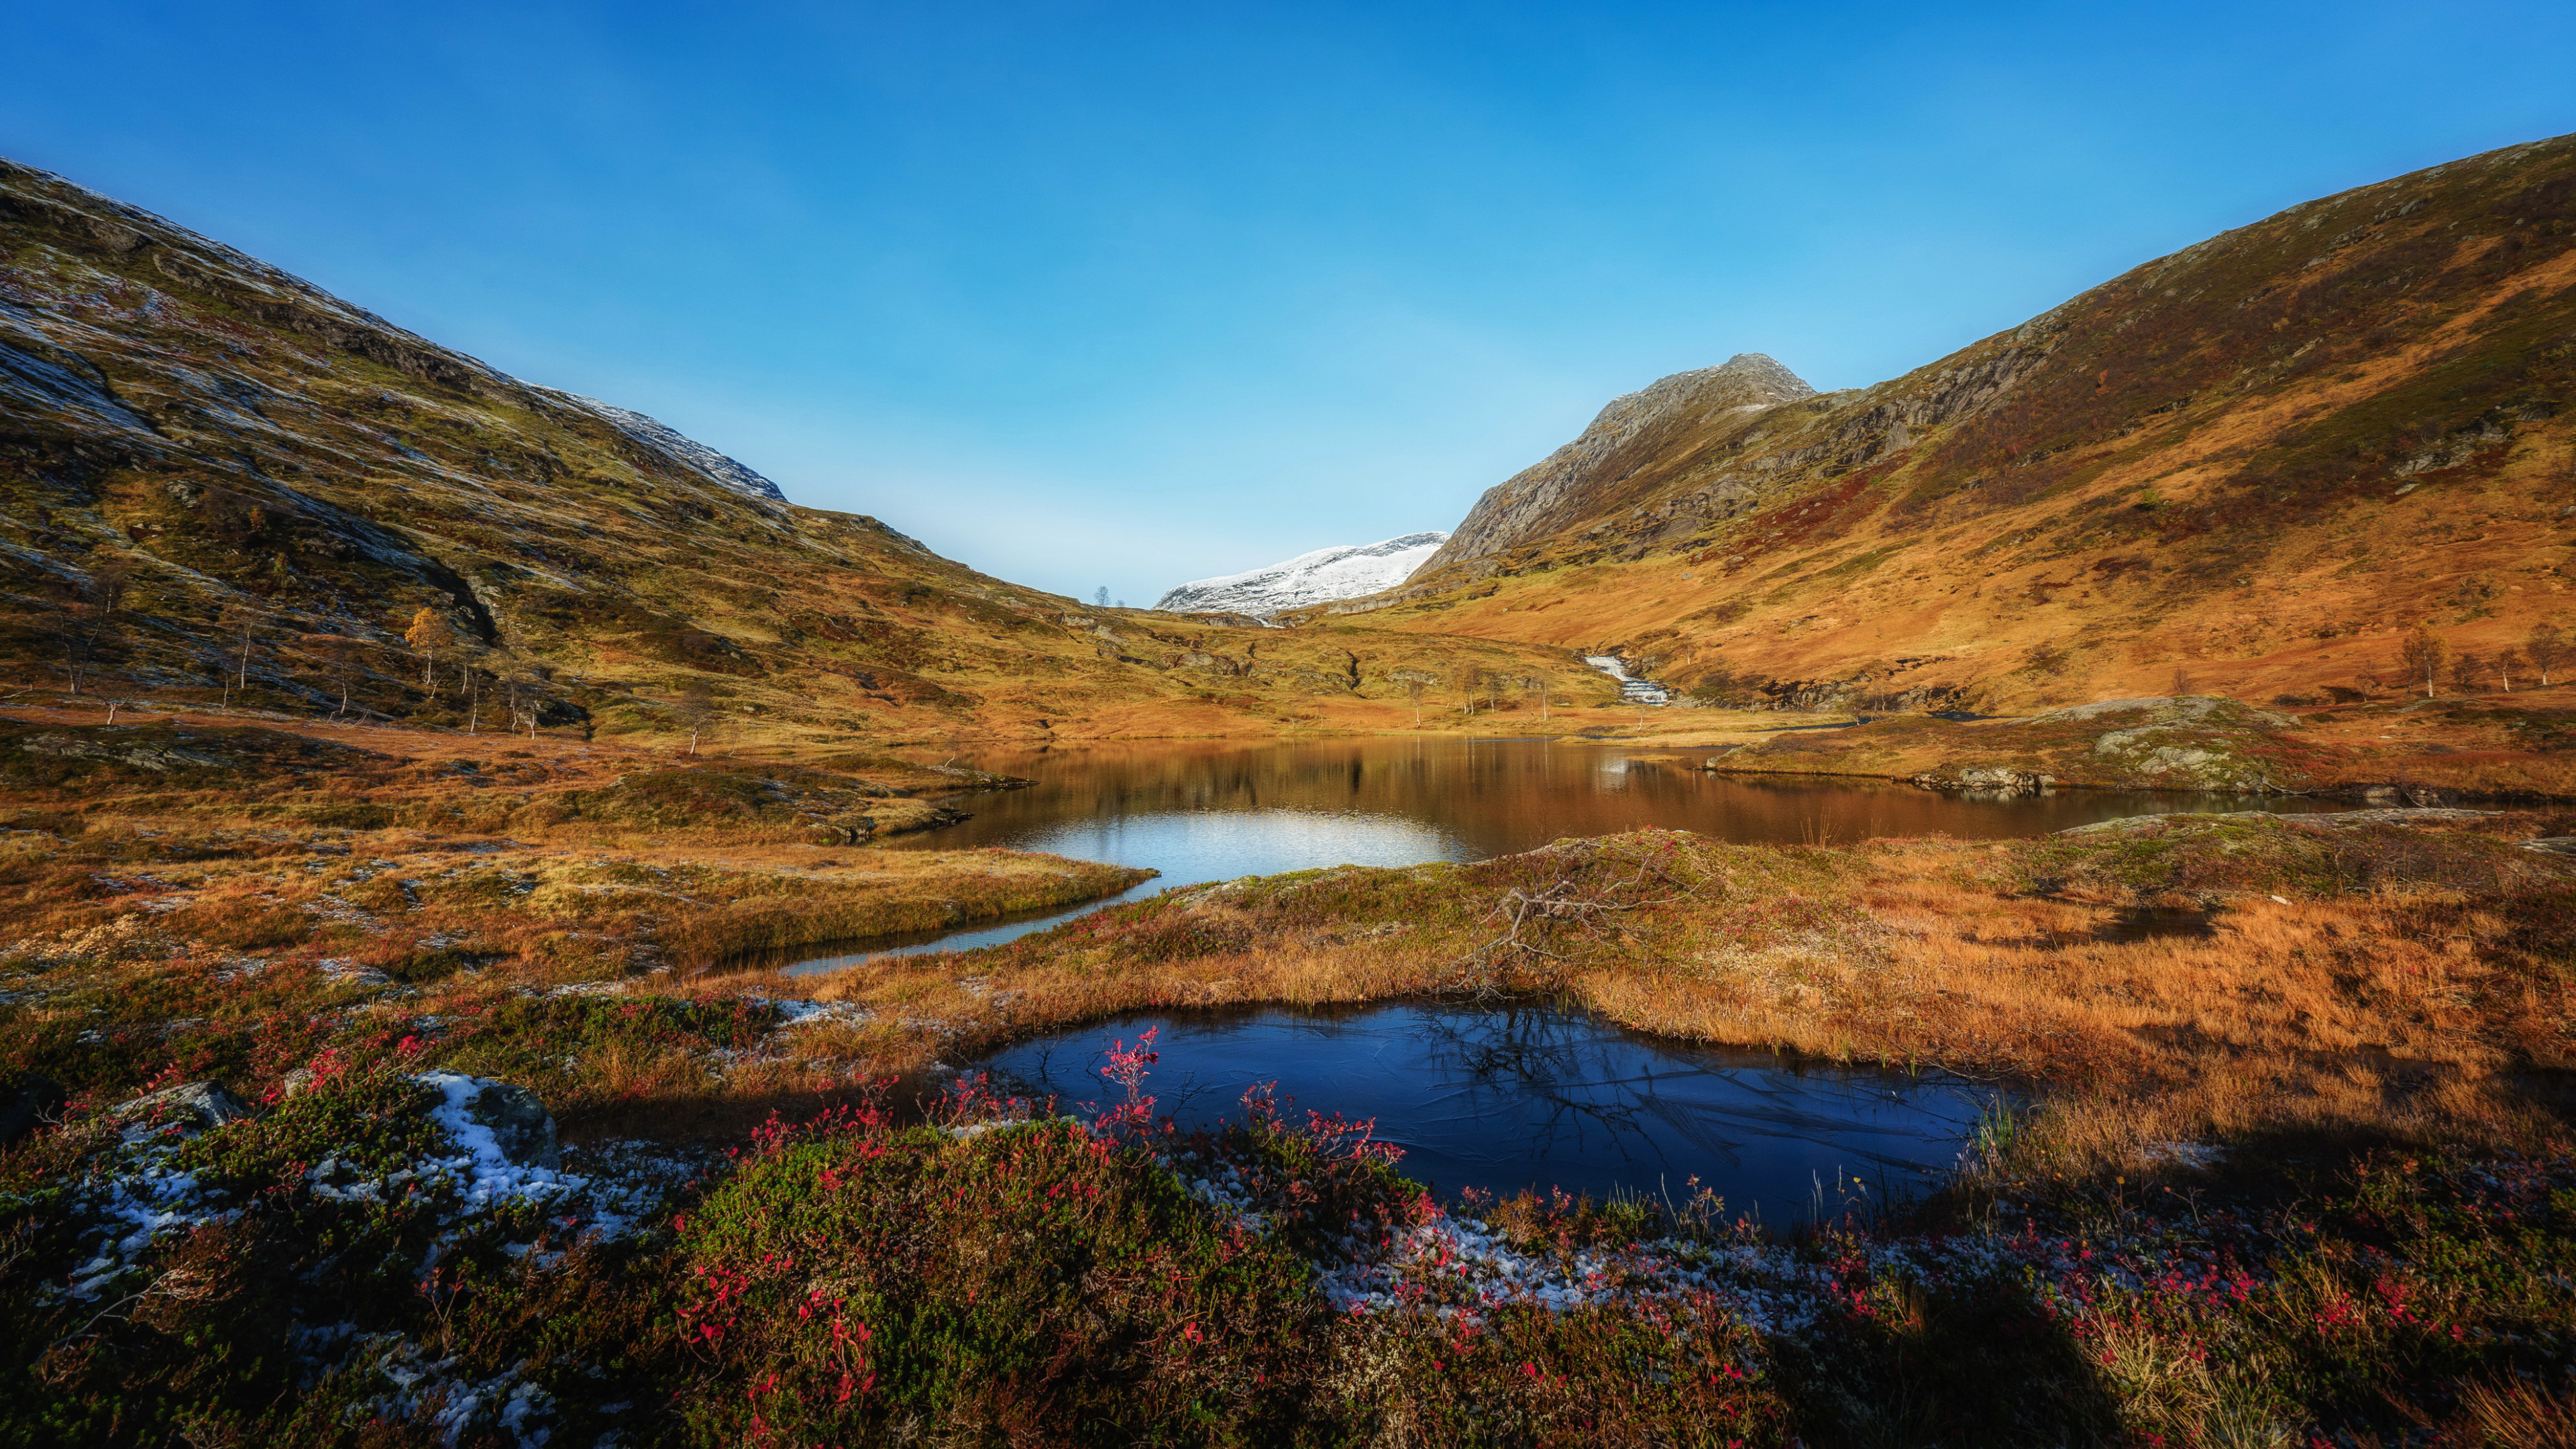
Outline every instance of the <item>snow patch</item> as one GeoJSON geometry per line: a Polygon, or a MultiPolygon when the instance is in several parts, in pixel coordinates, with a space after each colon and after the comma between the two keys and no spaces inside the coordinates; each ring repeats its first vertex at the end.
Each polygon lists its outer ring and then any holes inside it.
{"type": "Polygon", "coordinates": [[[1365,545],[1322,548],[1267,567],[1233,575],[1191,581],[1167,592],[1153,607],[1160,611],[1241,613],[1265,618],[1288,610],[1376,593],[1403,583],[1449,539],[1446,532],[1425,531],[1365,545]]]}

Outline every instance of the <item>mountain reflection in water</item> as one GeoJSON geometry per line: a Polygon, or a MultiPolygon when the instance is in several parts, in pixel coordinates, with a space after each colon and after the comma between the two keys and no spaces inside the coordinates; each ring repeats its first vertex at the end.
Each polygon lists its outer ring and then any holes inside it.
{"type": "Polygon", "coordinates": [[[1687,829],[1736,843],[1824,843],[1938,833],[1966,839],[2033,836],[2101,820],[2155,812],[2326,808],[2293,798],[2086,790],[1986,800],[1875,780],[1718,775],[1698,768],[1712,750],[1633,751],[1584,741],[1379,739],[1295,743],[1195,742],[988,753],[970,757],[974,767],[1036,779],[1032,788],[966,797],[956,802],[974,817],[959,825],[892,838],[883,848],[937,850],[1001,847],[1156,869],[1161,875],[1110,901],[948,932],[875,940],[796,963],[800,973],[842,969],[878,954],[960,949],[1000,943],[1112,903],[1186,884],[1346,864],[1401,866],[1436,860],[1465,861],[1528,850],[1560,838],[1655,828],[1687,829]]]}
{"type": "Polygon", "coordinates": [[[1556,1187],[1603,1196],[1619,1191],[1686,1199],[1691,1178],[1725,1198],[1729,1212],[1783,1227],[1808,1214],[1820,1183],[1827,1212],[1844,1205],[1836,1184],[1858,1177],[1872,1193],[1918,1189],[1954,1163],[1995,1090],[1949,1075],[1795,1063],[1766,1053],[1706,1049],[1646,1037],[1545,1006],[1498,1009],[1403,1003],[1307,1012],[1280,1008],[1136,1015],[1023,1043],[979,1065],[1068,1111],[1117,1096],[1097,1075],[1108,1042],[1158,1028],[1160,1060],[1145,1083],[1162,1112],[1190,1127],[1241,1116],[1244,1089],[1271,1081],[1296,1107],[1376,1120],[1378,1137],[1405,1149],[1399,1170],[1448,1196],[1465,1187],[1500,1193],[1556,1187]]]}
{"type": "MultiPolygon", "coordinates": [[[[1197,822],[1187,833],[1151,841],[1174,858],[1131,862],[1190,872],[1189,858],[1295,857],[1300,866],[1391,862],[1386,856],[1414,852],[1409,859],[1478,859],[1530,849],[1555,839],[1649,828],[1689,829],[1737,843],[1812,843],[1942,833],[1969,839],[2030,836],[2106,819],[2153,812],[2305,808],[2293,798],[2145,792],[2064,791],[2005,799],[1978,799],[1881,780],[1715,775],[1698,767],[1714,750],[1632,751],[1585,741],[1365,739],[1299,743],[1173,743],[979,754],[970,760],[976,768],[1035,778],[1036,787],[959,801],[975,817],[961,825],[895,839],[898,849],[1056,848],[1092,859],[1114,859],[1082,845],[1116,850],[1136,823],[1179,817],[1197,822]],[[1245,847],[1247,816],[1276,822],[1253,827],[1279,837],[1274,847],[1245,847]]],[[[1165,885],[1224,876],[1177,873],[1165,885]]]]}

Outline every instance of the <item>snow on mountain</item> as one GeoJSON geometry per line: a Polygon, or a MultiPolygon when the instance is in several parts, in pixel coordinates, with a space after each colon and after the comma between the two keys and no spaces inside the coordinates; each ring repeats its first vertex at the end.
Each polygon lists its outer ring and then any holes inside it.
{"type": "Polygon", "coordinates": [[[1448,539],[1448,533],[1428,530],[1370,544],[1319,549],[1267,567],[1237,574],[1188,582],[1167,592],[1154,606],[1158,610],[1178,612],[1232,612],[1265,617],[1296,608],[1375,593],[1402,583],[1448,539]]]}

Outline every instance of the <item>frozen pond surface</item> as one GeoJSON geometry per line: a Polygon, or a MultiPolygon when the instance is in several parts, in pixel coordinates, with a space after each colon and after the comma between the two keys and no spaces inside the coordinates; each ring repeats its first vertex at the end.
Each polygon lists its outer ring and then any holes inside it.
{"type": "Polygon", "coordinates": [[[1308,1109],[1376,1120],[1377,1136],[1405,1150],[1398,1170],[1449,1197],[1465,1187],[1506,1194],[1526,1188],[1689,1197],[1691,1178],[1725,1198],[1728,1212],[1784,1227],[1815,1211],[1838,1212],[1855,1200],[1854,1177],[1872,1194],[1917,1192],[1955,1165],[1994,1089],[1950,1075],[1798,1063],[1769,1054],[1701,1048],[1650,1038],[1560,1010],[1391,1003],[1315,1012],[1279,1008],[1140,1014],[1032,1040],[978,1063],[996,1078],[1072,1112],[1120,1097],[1098,1074],[1108,1044],[1155,1028],[1160,1059],[1144,1083],[1157,1108],[1189,1127],[1242,1117],[1245,1089],[1273,1081],[1292,1121],[1308,1109]]]}

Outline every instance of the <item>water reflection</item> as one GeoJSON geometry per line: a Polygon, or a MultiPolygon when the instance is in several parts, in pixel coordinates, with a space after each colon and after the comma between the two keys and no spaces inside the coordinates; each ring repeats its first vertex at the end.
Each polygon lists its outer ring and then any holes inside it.
{"type": "Polygon", "coordinates": [[[1480,859],[1534,848],[1555,839],[1654,828],[1687,829],[1739,843],[1818,843],[1937,833],[1966,839],[2031,836],[2106,819],[2163,811],[2329,808],[2290,797],[2087,791],[1972,799],[1885,781],[1718,775],[1698,768],[1707,750],[1632,751],[1585,741],[1368,739],[1304,743],[1197,742],[990,753],[971,758],[975,767],[1038,780],[1033,788],[962,800],[974,818],[956,826],[895,838],[886,848],[939,850],[990,847],[1043,851],[1157,870],[1160,877],[1109,901],[951,933],[887,939],[808,959],[790,970],[839,970],[875,955],[996,944],[1110,904],[1185,884],[1345,864],[1392,865],[1480,859]]]}
{"type": "Polygon", "coordinates": [[[1069,1109],[1115,1095],[1096,1075],[1107,1042],[1158,1027],[1161,1059],[1147,1083],[1162,1111],[1191,1126],[1240,1115],[1243,1090],[1270,1081],[1302,1107],[1377,1119],[1378,1136],[1405,1149],[1402,1171],[1449,1194],[1466,1187],[1501,1193],[1553,1186],[1605,1196],[1618,1190],[1685,1197],[1691,1177],[1727,1198],[1730,1210],[1784,1225],[1804,1215],[1820,1182],[1830,1210],[1840,1202],[1833,1184],[1857,1177],[1877,1192],[1918,1187],[1954,1164],[1992,1090],[1949,1076],[1789,1063],[1770,1054],[1699,1048],[1659,1041],[1552,1008],[1485,1009],[1393,1003],[1315,1013],[1281,1009],[1139,1015],[1026,1043],[997,1054],[984,1065],[1069,1109]]]}
{"type": "Polygon", "coordinates": [[[1168,743],[978,754],[975,767],[1038,779],[1034,788],[962,802],[976,817],[962,825],[897,840],[899,847],[938,849],[983,846],[1048,849],[1174,870],[1174,881],[1220,878],[1227,857],[1295,858],[1305,865],[1338,865],[1389,842],[1387,823],[1410,822],[1423,858],[1477,859],[1529,849],[1555,839],[1654,827],[1690,829],[1735,842],[1795,843],[1941,833],[1968,839],[2029,836],[2112,818],[2162,811],[2310,808],[2295,798],[2082,790],[1977,801],[1888,781],[1720,775],[1699,769],[1709,750],[1630,750],[1583,741],[1368,739],[1302,743],[1168,743]],[[1174,817],[1232,817],[1221,827],[1166,834],[1137,829],[1137,822],[1174,817]],[[1245,815],[1262,817],[1263,845],[1243,833],[1245,815]],[[1206,873],[1189,873],[1202,853],[1210,863],[1206,873]]]}

